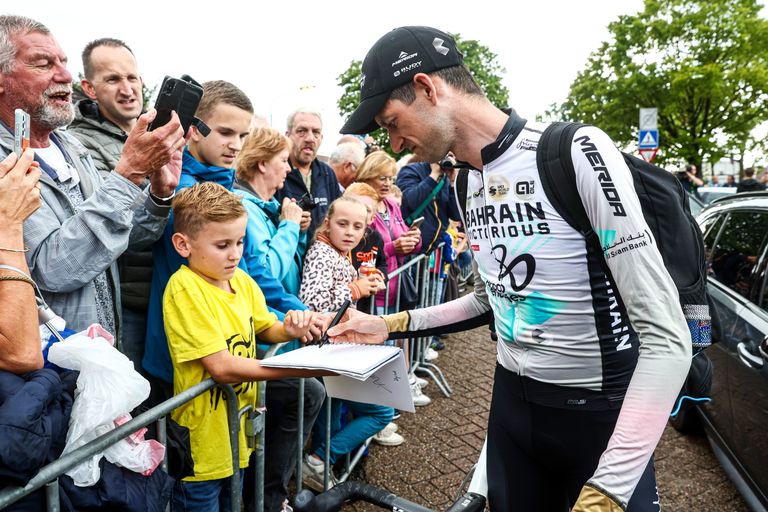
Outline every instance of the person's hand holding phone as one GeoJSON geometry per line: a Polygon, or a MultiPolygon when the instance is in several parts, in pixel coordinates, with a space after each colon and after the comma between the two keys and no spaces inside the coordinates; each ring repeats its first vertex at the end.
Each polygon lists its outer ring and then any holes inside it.
{"type": "Polygon", "coordinates": [[[37,166],[33,166],[34,152],[27,148],[19,159],[13,151],[0,162],[0,224],[4,227],[15,227],[20,229],[24,221],[39,208],[41,203],[39,184],[41,172],[37,166]]]}
{"type": "Polygon", "coordinates": [[[294,201],[290,198],[284,198],[281,207],[280,215],[279,217],[280,221],[287,220],[295,223],[301,225],[303,211],[299,205],[294,201]]]}
{"type": "Polygon", "coordinates": [[[181,154],[187,139],[184,134],[178,116],[173,111],[170,122],[152,131],[148,131],[148,127],[156,114],[156,110],[152,109],[146,113],[140,116],[135,126],[128,136],[119,161],[115,168],[115,172],[136,184],[141,186],[146,177],[150,177],[151,185],[151,190],[156,196],[164,197],[171,196],[178,184],[181,162],[181,154]],[[160,170],[157,176],[151,176],[160,170]]]}

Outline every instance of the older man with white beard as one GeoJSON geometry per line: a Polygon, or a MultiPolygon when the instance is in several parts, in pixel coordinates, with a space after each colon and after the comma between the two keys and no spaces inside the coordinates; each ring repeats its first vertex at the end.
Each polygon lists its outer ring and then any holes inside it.
{"type": "Polygon", "coordinates": [[[129,247],[148,245],[158,238],[164,229],[181,168],[181,151],[185,144],[184,134],[176,115],[168,124],[150,132],[147,127],[155,115],[154,111],[140,117],[125,144],[122,156],[113,173],[102,179],[95,167],[88,151],[73,137],[60,129],[73,121],[71,74],[66,69],[67,57],[49,30],[40,22],[19,16],[3,15],[0,19],[0,157],[13,151],[14,110],[21,108],[31,116],[30,145],[43,172],[40,181],[42,205],[24,224],[24,238],[30,271],[52,309],[66,320],[69,328],[80,331],[97,322],[120,337],[120,299],[116,260],[129,247]],[[148,176],[151,185],[144,192],[140,186],[148,176]]]}

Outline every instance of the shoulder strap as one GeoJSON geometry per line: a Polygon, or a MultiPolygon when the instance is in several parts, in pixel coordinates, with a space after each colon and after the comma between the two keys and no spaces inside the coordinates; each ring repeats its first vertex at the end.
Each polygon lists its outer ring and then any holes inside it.
{"type": "Polygon", "coordinates": [[[586,125],[578,123],[555,122],[546,128],[539,141],[537,152],[537,166],[541,182],[545,192],[555,208],[572,227],[582,233],[587,239],[591,239],[595,234],[577,191],[575,170],[571,156],[571,149],[574,135],[577,130],[586,125]]]}
{"type": "Polygon", "coordinates": [[[459,168],[454,183],[455,192],[458,202],[462,223],[466,228],[466,209],[469,168],[459,168]]]}
{"type": "Polygon", "coordinates": [[[406,224],[410,226],[413,221],[420,216],[423,211],[434,199],[439,192],[443,187],[447,178],[445,174],[443,174],[434,188],[428,197],[405,219],[406,224]]]}

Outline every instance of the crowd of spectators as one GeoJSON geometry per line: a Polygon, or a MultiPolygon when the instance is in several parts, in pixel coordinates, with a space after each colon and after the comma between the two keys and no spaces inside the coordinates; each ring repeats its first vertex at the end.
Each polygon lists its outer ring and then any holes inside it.
{"type": "MultiPolygon", "coordinates": [[[[285,136],[256,117],[250,99],[236,85],[220,80],[206,81],[196,117],[211,130],[208,134],[195,124],[185,133],[176,113],[167,124],[149,130],[155,111],[146,111],[139,65],[129,45],[115,38],[91,41],[82,52],[84,75],[80,84],[87,98],[73,103],[73,78],[67,69],[67,55],[44,24],[21,16],[0,15],[0,266],[0,295],[5,308],[0,320],[0,371],[22,375],[43,367],[36,303],[44,301],[76,332],[98,323],[116,338],[116,346],[152,384],[147,406],[155,405],[207,377],[236,384],[240,405],[254,402],[257,388],[249,382],[266,380],[265,510],[287,510],[288,485],[297,464],[297,430],[303,424],[305,445],[315,425],[312,446],[304,462],[314,475],[326,450],[333,461],[371,437],[382,445],[395,446],[404,442],[392,420],[397,412],[388,407],[334,400],[331,446],[324,446],[325,422],[315,422],[327,396],[320,379],[304,378],[303,410],[299,410],[300,375],[269,371],[256,363],[275,342],[280,353],[318,339],[326,315],[349,299],[364,311],[390,312],[395,306],[399,279],[386,276],[416,254],[431,254],[445,240],[449,248],[461,235],[445,238],[449,223],[459,218],[451,199],[453,175],[445,168],[416,163],[399,172],[395,160],[367,139],[343,138],[325,163],[317,153],[323,138],[322,117],[314,110],[299,107],[289,116],[285,136]],[[30,147],[19,157],[14,152],[14,109],[22,109],[31,115],[30,147]],[[421,228],[410,225],[414,213],[426,218],[421,228]]],[[[227,434],[214,389],[173,413],[173,420],[189,429],[195,473],[178,480],[173,491],[174,510],[210,510],[213,504],[226,506],[224,482],[232,473],[227,434]]],[[[410,373],[415,405],[430,403],[421,390],[427,382],[410,373]]],[[[241,469],[248,471],[254,466],[251,451],[241,439],[241,469]]],[[[400,302],[400,309],[414,307],[413,302],[400,302]]],[[[255,506],[244,491],[248,511],[255,506]]]]}

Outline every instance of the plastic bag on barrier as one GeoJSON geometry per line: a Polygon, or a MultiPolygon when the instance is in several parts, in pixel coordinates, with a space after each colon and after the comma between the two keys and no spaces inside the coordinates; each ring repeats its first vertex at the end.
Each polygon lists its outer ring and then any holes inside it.
{"type": "MultiPolygon", "coordinates": [[[[115,428],[115,420],[127,414],[147,398],[150,391],[150,385],[134,368],[132,362],[101,336],[90,338],[87,331],[72,336],[50,347],[49,361],[61,367],[80,371],[63,455],[70,452],[115,428]]],[[[85,461],[68,472],[75,484],[82,487],[93,485],[99,480],[100,474],[98,463],[104,452],[85,461]]],[[[135,450],[127,450],[113,447],[109,448],[110,454],[108,460],[136,471],[138,465],[135,450]],[[117,457],[112,460],[116,452],[117,457]]],[[[147,464],[153,464],[154,456],[146,458],[147,464]]],[[[150,470],[149,465],[138,472],[150,470]]],[[[156,453],[156,450],[147,450],[147,453],[156,453]]],[[[124,439],[117,444],[129,442],[124,439]]],[[[92,336],[96,331],[89,329],[92,336]]]]}

